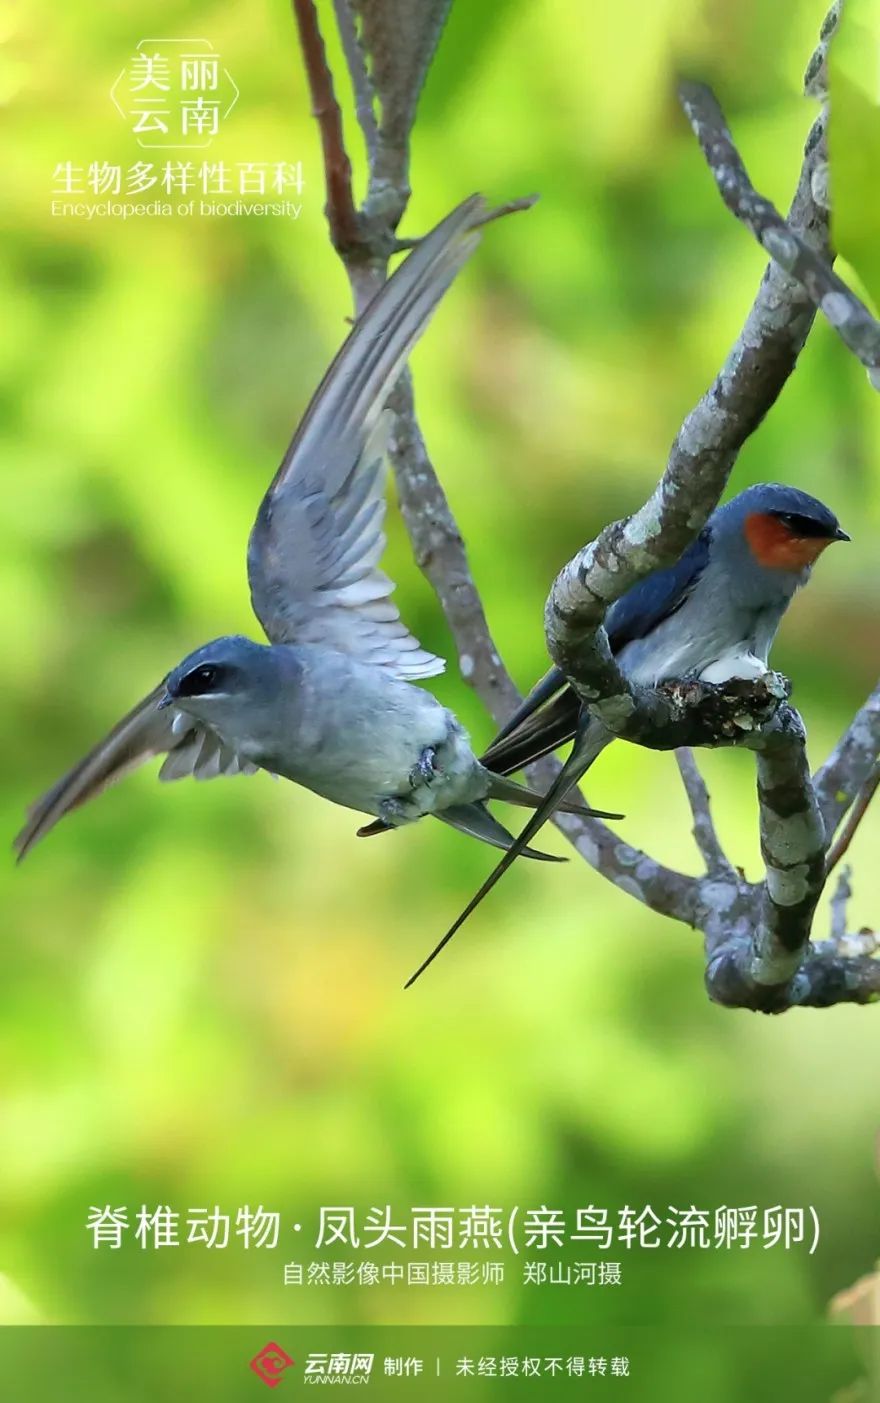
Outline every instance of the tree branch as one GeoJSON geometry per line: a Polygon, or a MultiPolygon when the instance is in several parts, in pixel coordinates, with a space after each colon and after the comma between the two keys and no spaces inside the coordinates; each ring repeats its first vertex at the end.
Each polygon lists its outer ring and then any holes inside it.
{"type": "Polygon", "coordinates": [[[808,942],[815,910],[825,882],[825,830],[812,785],[806,754],[806,735],[800,716],[789,707],[778,729],[765,737],[757,756],[761,849],[766,871],[761,916],[754,938],[748,974],[757,985],[786,985],[801,965],[808,942]]]}
{"type": "Polygon", "coordinates": [[[423,85],[453,0],[383,0],[348,0],[360,20],[361,47],[368,59],[372,92],[378,100],[380,115],[375,146],[370,161],[369,188],[363,211],[365,221],[386,239],[392,235],[406,207],[410,193],[409,178],[410,135],[423,85]]]}
{"type": "MultiPolygon", "coordinates": [[[[627,843],[600,821],[557,814],[557,824],[595,871],[654,910],[699,927],[704,932],[707,992],[719,1003],[771,1012],[845,1001],[865,1003],[880,997],[880,967],[873,935],[847,936],[837,905],[832,940],[809,945],[809,929],[826,870],[822,819],[831,833],[876,763],[880,727],[880,689],[869,699],[812,786],[806,764],[802,723],[788,704],[784,678],[714,688],[688,682],[652,690],[631,688],[609,653],[602,620],[609,605],[646,574],[677,559],[715,509],[741,447],[775,401],[792,370],[814,319],[817,279],[808,275],[809,291],[778,265],[778,238],[795,237],[797,275],[813,268],[808,253],[831,271],[827,208],[813,194],[827,165],[824,111],[809,135],[795,198],[783,229],[766,219],[777,246],[740,335],[712,385],[685,421],[672,446],[665,471],[650,499],[632,518],[614,523],[560,572],[546,607],[547,647],[586,702],[618,733],[660,749],[697,744],[739,744],[756,750],[766,882],[751,885],[729,863],[715,833],[704,783],[689,752],[678,757],[707,874],[698,880],[673,871],[627,843]]],[[[355,210],[341,121],[311,0],[293,0],[325,159],[331,237],[346,266],[359,312],[382,283],[389,254],[413,244],[395,234],[409,195],[409,136],[421,88],[449,7],[449,0],[333,0],[370,160],[369,191],[362,211],[355,210]]],[[[499,722],[515,707],[519,696],[493,641],[458,528],[419,431],[408,372],[391,397],[397,416],[390,451],[403,515],[417,561],[433,585],[454,637],[463,675],[499,722]]],[[[817,92],[839,10],[836,0],[807,73],[817,92]]],[[[558,762],[547,758],[530,769],[531,782],[545,788],[559,772],[558,762]]],[[[513,201],[487,215],[487,220],[526,206],[530,201],[513,201]]],[[[849,304],[838,320],[864,329],[849,304]]]]}
{"type": "Polygon", "coordinates": [[[733,869],[720,842],[712,817],[709,791],[697,765],[692,748],[683,747],[676,750],[675,755],[693,817],[693,835],[699,851],[703,858],[707,869],[710,873],[721,872],[732,875],[733,869]]]}
{"type": "Polygon", "coordinates": [[[867,781],[880,757],[880,681],[860,709],[832,754],[815,776],[815,786],[827,832],[830,836],[836,831],[844,815],[860,789],[867,781]]]}
{"type": "Polygon", "coordinates": [[[872,957],[878,943],[872,938],[863,940],[864,955],[844,955],[836,941],[826,941],[807,946],[801,963],[789,984],[773,986],[757,984],[744,975],[733,939],[710,962],[706,977],[707,990],[714,1001],[729,1007],[744,1008],[763,1013],[781,1013],[796,1007],[828,1007],[841,1003],[871,1004],[880,1000],[880,960],[872,957]]]}
{"type": "MultiPolygon", "coordinates": [[[[767,234],[767,249],[773,255],[744,330],[710,391],[684,423],[654,494],[634,516],[609,527],[559,572],[544,612],[548,651],[594,714],[616,734],[663,749],[682,720],[660,694],[631,686],[610,654],[603,624],[608,607],[645,575],[676,560],[695,537],[720,499],[739,449],[775,401],[812,325],[816,301],[873,365],[873,319],[859,314],[845,286],[833,276],[827,212],[814,198],[815,176],[826,164],[824,111],[809,135],[798,188],[787,223],[754,194],[726,127],[707,124],[707,89],[685,85],[686,106],[709,153],[713,172],[736,213],[767,234]],[[779,258],[783,233],[796,249],[797,258],[779,258]]],[[[728,1004],[777,1011],[800,1004],[871,998],[878,972],[872,965],[842,963],[837,949],[810,947],[809,934],[825,877],[825,828],[806,762],[803,727],[796,712],[784,704],[756,721],[747,743],[757,751],[760,819],[766,881],[754,887],[727,871],[721,881],[711,871],[700,887],[697,918],[705,933],[708,987],[711,997],[728,1004]]],[[[817,82],[840,11],[834,6],[807,74],[817,82]]],[[[849,781],[862,772],[853,757],[864,751],[867,718],[845,745],[849,781]]],[[[713,836],[703,823],[699,839],[708,865],[718,859],[713,836]]],[[[696,819],[704,820],[703,794],[685,768],[696,819]]],[[[691,743],[725,743],[723,735],[701,734],[697,725],[691,743]]],[[[708,688],[693,697],[692,722],[706,707],[708,688]]]]}
{"type": "Polygon", "coordinates": [[[355,96],[357,118],[363,134],[371,168],[376,159],[379,139],[372,86],[367,71],[365,56],[358,36],[355,18],[350,0],[334,0],[334,11],[348,70],[351,78],[355,96]]]}
{"type": "Polygon", "coordinates": [[[876,388],[880,388],[880,325],[850,288],[781,215],[770,202],[755,190],[730,134],[721,109],[711,89],[701,83],[681,82],[679,89],[680,99],[726,206],[751,232],[764,249],[782,269],[801,284],[846,345],[866,367],[876,388]]]}
{"type": "Polygon", "coordinates": [[[494,643],[479,593],[472,577],[465,545],[444,491],[432,464],[416,420],[411,379],[407,371],[389,400],[396,413],[389,451],[400,505],[417,564],[434,588],[453,637],[463,678],[475,690],[498,724],[519,702],[519,694],[504,665],[494,643]]]}
{"type": "Polygon", "coordinates": [[[871,774],[861,787],[840,832],[829,849],[826,861],[826,876],[830,874],[847,852],[854,836],[880,784],[880,762],[877,761],[871,774]]]}
{"type": "MultiPolygon", "coordinates": [[[[444,491],[431,462],[416,419],[411,378],[406,370],[389,400],[396,417],[389,450],[401,510],[417,563],[435,590],[454,639],[463,679],[470,684],[499,725],[515,707],[521,698],[497,651],[470,569],[465,546],[444,491]]],[[[396,239],[394,229],[408,194],[409,143],[398,116],[378,132],[385,149],[372,153],[370,193],[359,218],[358,244],[335,244],[350,279],[357,313],[370,301],[385,277],[389,253],[412,246],[416,241],[396,239]]],[[[696,884],[626,843],[600,820],[558,815],[557,825],[603,876],[658,911],[686,919],[695,904],[696,884]]],[[[424,37],[411,40],[409,63],[391,63],[388,54],[374,70],[369,88],[386,114],[413,112],[428,63],[412,59],[436,43],[449,0],[435,0],[418,11],[409,10],[408,21],[425,24],[424,37]],[[402,82],[414,89],[408,96],[388,91],[402,82]]],[[[356,97],[363,109],[365,73],[364,49],[375,43],[391,21],[398,0],[389,0],[386,20],[378,14],[384,0],[370,0],[370,24],[352,41],[353,24],[341,35],[356,97]]],[[[542,789],[549,788],[561,766],[548,757],[529,768],[529,781],[542,789]]],[[[327,107],[327,80],[314,64],[306,64],[315,111],[327,107]]],[[[486,211],[481,224],[530,207],[537,197],[532,194],[486,211]]],[[[346,25],[353,6],[365,17],[365,0],[335,0],[346,25]]],[[[370,151],[369,119],[360,122],[370,151]]]]}
{"type": "MultiPolygon", "coordinates": [[[[554,823],[573,845],[578,854],[600,875],[617,888],[659,914],[665,915],[690,925],[696,925],[700,891],[700,881],[666,866],[639,849],[626,842],[603,821],[556,813],[554,823]]],[[[552,760],[546,786],[540,772],[535,776],[536,767],[530,767],[529,776],[532,782],[544,788],[557,776],[560,766],[552,760]]]]}
{"type": "Polygon", "coordinates": [[[838,944],[846,935],[848,905],[852,895],[852,890],[850,882],[851,870],[847,865],[841,870],[834,894],[830,903],[831,920],[830,939],[838,944]]]}
{"type": "Polygon", "coordinates": [[[326,186],[326,202],[325,211],[333,244],[338,251],[355,249],[360,239],[359,223],[353,200],[350,163],[344,145],[341,114],[334,92],[332,79],[318,23],[314,0],[292,0],[312,102],[312,113],[318,123],[322,145],[326,186]]]}
{"type": "MultiPolygon", "coordinates": [[[[673,443],[665,471],[649,500],[630,518],[613,523],[565,565],[553,585],[544,616],[548,650],[586,702],[595,706],[605,725],[634,739],[632,718],[637,708],[652,704],[648,698],[636,696],[610,656],[602,624],[608,607],[648,573],[673,563],[693,541],[720,500],[741,447],[774,404],[794,366],[814,320],[816,306],[806,292],[774,263],[766,270],[746,323],[713,384],[688,416],[673,443]]],[[[824,117],[820,117],[808,137],[799,183],[789,214],[789,222],[813,248],[830,253],[828,215],[812,196],[812,173],[826,158],[824,117]]]]}

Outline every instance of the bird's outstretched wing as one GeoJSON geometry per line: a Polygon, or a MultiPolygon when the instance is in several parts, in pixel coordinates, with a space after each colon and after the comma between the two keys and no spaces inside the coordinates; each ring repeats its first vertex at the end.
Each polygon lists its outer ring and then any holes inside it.
{"type": "Polygon", "coordinates": [[[377,566],[384,548],[385,447],[389,418],[382,410],[411,350],[447,288],[479,241],[474,225],[485,206],[477,195],[464,202],[416,246],[358,319],[323,380],[260,507],[249,544],[248,569],[253,609],[273,643],[317,643],[354,655],[409,680],[442,672],[443,661],[422,649],[406,629],[390,596],[395,585],[377,566]]]}
{"type": "Polygon", "coordinates": [[[13,842],[20,860],[66,814],[93,797],[154,756],[167,753],[159,777],[165,781],[191,776],[202,781],[222,774],[253,773],[256,768],[227,748],[212,731],[172,708],[159,708],[165,689],[161,684],[129,712],[99,744],[30,807],[26,823],[13,842]]]}
{"type": "MultiPolygon", "coordinates": [[[[510,774],[536,761],[574,738],[581,708],[577,695],[566,683],[563,672],[554,666],[535,686],[495,737],[481,759],[486,768],[498,774],[510,774]]],[[[647,636],[664,620],[681,608],[701,576],[709,558],[710,530],[706,527],[674,565],[655,572],[639,582],[613,604],[606,618],[606,629],[612,654],[618,655],[628,643],[647,636]]]]}
{"type": "MultiPolygon", "coordinates": [[[[389,598],[393,585],[376,567],[384,545],[384,452],[389,420],[382,407],[411,349],[441,297],[479,240],[475,228],[484,204],[476,195],[460,206],[415,248],[359,319],[324,378],[263,501],[250,539],[248,569],[254,608],[272,642],[319,642],[362,657],[410,679],[442,671],[443,662],[424,651],[406,630],[389,598]]],[[[159,709],[162,686],[139,703],[88,755],[33,805],[15,843],[20,858],[65,815],[153,756],[167,754],[159,776],[168,781],[189,775],[202,779],[255,769],[227,748],[211,730],[172,708],[159,709]]]]}

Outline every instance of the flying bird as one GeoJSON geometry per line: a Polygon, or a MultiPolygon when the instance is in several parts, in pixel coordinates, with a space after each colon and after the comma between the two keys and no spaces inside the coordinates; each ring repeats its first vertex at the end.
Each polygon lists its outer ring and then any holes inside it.
{"type": "MultiPolygon", "coordinates": [[[[408,632],[390,598],[394,585],[378,566],[384,547],[385,450],[392,416],[384,404],[430,315],[476,246],[484,202],[473,195],[418,244],[361,315],[320,383],[260,507],[249,541],[247,563],[252,604],[269,644],[238,636],[221,637],[196,650],[170,672],[100,743],[33,805],[15,843],[20,859],[65,815],[153,756],[165,755],[159,779],[172,780],[268,771],[378,820],[360,832],[384,831],[430,815],[496,847],[507,847],[513,838],[485,805],[491,797],[534,808],[543,798],[480,763],[458,718],[414,683],[437,674],[445,666],[408,632]]],[[[548,857],[524,847],[530,857],[548,857]]]]}
{"type": "MultiPolygon", "coordinates": [[[[610,647],[623,673],[633,684],[652,687],[674,679],[693,678],[719,685],[736,678],[757,679],[767,673],[770,648],[783,616],[796,591],[808,581],[814,563],[830,543],[851,540],[829,508],[815,498],[795,488],[778,484],[759,484],[745,490],[713,513],[700,533],[676,563],[641,580],[611,606],[604,621],[610,647]]],[[[561,773],[514,843],[441,941],[408,981],[408,988],[430,964],[544,824],[614,736],[583,704],[556,666],[541,678],[480,759],[489,769],[507,775],[525,767],[569,741],[575,742],[561,773]]]]}

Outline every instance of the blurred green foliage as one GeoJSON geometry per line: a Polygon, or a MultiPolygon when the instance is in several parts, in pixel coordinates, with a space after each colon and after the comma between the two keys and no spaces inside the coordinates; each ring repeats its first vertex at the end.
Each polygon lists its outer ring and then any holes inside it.
{"type": "MultiPolygon", "coordinates": [[[[5,934],[0,992],[0,1146],[6,1317],[85,1322],[424,1321],[803,1321],[876,1258],[880,1199],[874,1177],[877,1011],[839,1008],[772,1019],[722,1011],[705,1000],[698,938],[604,884],[582,864],[514,871],[419,987],[404,996],[401,983],[493,862],[488,852],[428,823],[373,844],[354,841],[354,816],[268,777],[162,787],[142,772],[63,824],[20,870],[1,868],[5,934]],[[263,1204],[310,1223],[319,1203],[466,1204],[816,1204],[824,1227],[819,1253],[646,1253],[625,1261],[623,1287],[600,1292],[502,1287],[284,1290],[279,1263],[311,1252],[92,1251],[84,1226],[89,1204],[263,1204]]],[[[245,540],[260,497],[346,323],[348,290],[325,234],[320,159],[289,12],[282,0],[247,7],[164,0],[149,9],[85,4],[71,12],[37,0],[4,20],[0,94],[6,105],[5,314],[0,322],[3,422],[4,830],[11,841],[25,806],[191,647],[222,632],[253,631],[244,574],[245,540]],[[130,164],[142,156],[107,93],[143,34],[210,37],[242,92],[211,159],[304,161],[302,218],[79,220],[50,216],[53,168],[62,161],[130,164]]],[[[763,268],[760,250],[726,213],[671,94],[679,66],[715,83],[757,187],[785,206],[814,113],[799,86],[822,16],[822,0],[778,5],[688,0],[458,2],[427,84],[414,141],[409,235],[427,228],[474,188],[497,200],[540,190],[536,209],[492,227],[413,358],[422,426],[464,534],[500,650],[523,686],[543,670],[542,602],[557,567],[608,520],[635,507],[654,483],[675,431],[737,334],[763,268]]],[[[742,454],[733,483],[786,479],[828,500],[855,541],[829,553],[787,619],[773,660],[793,677],[818,763],[875,679],[880,648],[880,401],[830,329],[819,323],[779,404],[742,454]]],[[[628,814],[622,831],[665,861],[698,871],[673,759],[619,744],[595,768],[590,796],[628,814]]],[[[759,871],[751,757],[723,752],[704,758],[724,842],[752,877],[759,871]]],[[[428,648],[451,652],[441,615],[391,512],[389,557],[405,617],[428,648]]],[[[880,913],[877,812],[854,844],[856,924],[880,913]]],[[[484,742],[493,727],[452,666],[435,688],[484,742]]],[[[340,80],[353,155],[357,146],[348,90],[340,80]]]]}
{"type": "Polygon", "coordinates": [[[839,30],[830,51],[830,81],[832,117],[829,130],[829,149],[834,195],[833,232],[837,248],[858,273],[876,306],[880,297],[880,190],[873,176],[880,160],[880,66],[878,62],[877,37],[880,33],[880,0],[852,0],[843,12],[839,30]]]}

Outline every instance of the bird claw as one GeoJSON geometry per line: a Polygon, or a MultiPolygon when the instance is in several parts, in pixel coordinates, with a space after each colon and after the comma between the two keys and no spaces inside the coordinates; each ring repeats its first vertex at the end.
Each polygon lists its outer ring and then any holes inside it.
{"type": "Polygon", "coordinates": [[[398,827],[413,821],[422,816],[422,812],[412,800],[389,796],[382,799],[378,805],[378,813],[381,820],[390,827],[398,827]]]}
{"type": "Polygon", "coordinates": [[[416,763],[409,772],[408,779],[411,793],[407,795],[393,795],[384,797],[378,804],[378,816],[389,826],[397,827],[421,817],[430,809],[430,802],[424,788],[433,784],[441,771],[436,764],[436,750],[432,747],[425,747],[416,763]]]}
{"type": "Polygon", "coordinates": [[[438,772],[436,764],[436,750],[432,747],[426,747],[422,752],[418,760],[409,773],[409,785],[414,789],[423,784],[432,784],[438,772]]]}
{"type": "Polygon", "coordinates": [[[783,675],[770,670],[755,679],[731,678],[724,682],[710,682],[692,677],[661,683],[656,690],[669,698],[680,721],[688,713],[712,739],[702,740],[701,744],[712,744],[724,739],[742,739],[746,733],[759,731],[776,713],[791,692],[791,682],[783,675]]]}

